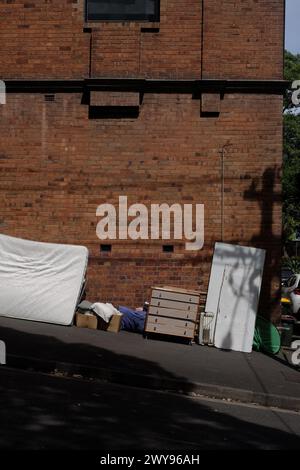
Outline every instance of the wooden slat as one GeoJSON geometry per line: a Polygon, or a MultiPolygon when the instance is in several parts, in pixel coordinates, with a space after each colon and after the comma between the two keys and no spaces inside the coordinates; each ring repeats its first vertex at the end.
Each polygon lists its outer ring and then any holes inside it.
{"type": "Polygon", "coordinates": [[[199,299],[200,301],[199,295],[194,295],[186,293],[176,292],[167,291],[165,290],[153,289],[152,292],[152,298],[165,299],[175,301],[185,302],[190,303],[199,304],[199,299]]]}
{"type": "Polygon", "coordinates": [[[150,304],[151,306],[162,307],[179,310],[182,310],[188,312],[192,312],[196,313],[198,310],[198,306],[199,305],[190,303],[174,301],[162,299],[151,298],[151,302],[150,304]]]}
{"type": "Polygon", "coordinates": [[[177,287],[163,286],[155,286],[157,287],[152,287],[152,290],[158,290],[174,292],[186,294],[196,295],[199,296],[202,292],[195,290],[185,289],[177,287]]]}
{"type": "Polygon", "coordinates": [[[161,316],[168,317],[178,318],[184,320],[196,321],[197,319],[197,312],[193,312],[181,310],[166,308],[162,307],[150,306],[149,309],[149,314],[161,316]]]}
{"type": "Polygon", "coordinates": [[[188,329],[194,331],[195,327],[195,323],[187,320],[183,320],[170,318],[166,317],[160,317],[156,316],[148,315],[147,324],[156,324],[163,325],[167,326],[171,328],[179,328],[188,329]]]}
{"type": "Polygon", "coordinates": [[[194,330],[186,329],[184,328],[172,327],[165,325],[156,324],[148,323],[145,332],[152,333],[156,333],[175,336],[184,337],[189,339],[193,339],[194,337],[194,330]]]}

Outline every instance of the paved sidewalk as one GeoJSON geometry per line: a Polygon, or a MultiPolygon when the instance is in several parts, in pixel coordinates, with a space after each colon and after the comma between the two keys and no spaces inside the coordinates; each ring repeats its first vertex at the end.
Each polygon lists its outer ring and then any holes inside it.
{"type": "Polygon", "coordinates": [[[246,354],[195,345],[180,344],[153,339],[145,339],[140,335],[132,333],[122,332],[115,334],[102,331],[59,326],[0,317],[0,339],[5,341],[7,348],[7,366],[73,375],[81,375],[88,378],[102,379],[117,383],[156,389],[203,395],[255,403],[300,411],[300,372],[288,364],[284,357],[269,357],[260,353],[246,354]]]}

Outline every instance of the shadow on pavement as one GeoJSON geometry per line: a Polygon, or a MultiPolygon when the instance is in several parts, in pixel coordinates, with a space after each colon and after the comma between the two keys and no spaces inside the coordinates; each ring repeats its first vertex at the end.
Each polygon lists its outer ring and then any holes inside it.
{"type": "MultiPolygon", "coordinates": [[[[274,410],[260,410],[259,424],[254,423],[252,408],[245,408],[243,414],[246,419],[241,419],[239,413],[214,402],[203,402],[189,397],[90,381],[69,379],[0,367],[0,394],[2,406],[0,412],[1,429],[0,434],[0,449],[60,449],[123,450],[166,449],[170,450],[187,449],[267,448],[274,449],[300,448],[300,439],[284,424],[286,431],[280,430],[280,418],[274,410]]],[[[83,344],[67,345],[52,337],[41,336],[31,335],[35,337],[32,345],[37,356],[39,348],[49,348],[49,356],[55,351],[56,356],[63,350],[65,360],[73,351],[66,352],[67,348],[76,349],[76,354],[88,354],[99,362],[104,352],[102,348],[83,344]]],[[[172,377],[171,373],[165,371],[153,362],[105,351],[105,357],[115,368],[127,367],[128,372],[147,373],[172,377]]],[[[14,338],[22,346],[22,334],[11,329],[4,336],[14,338]]]]}

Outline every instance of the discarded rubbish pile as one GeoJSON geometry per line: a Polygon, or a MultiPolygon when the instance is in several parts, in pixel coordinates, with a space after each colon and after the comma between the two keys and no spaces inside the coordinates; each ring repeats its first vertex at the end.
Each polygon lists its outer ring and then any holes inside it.
{"type": "Polygon", "coordinates": [[[265,257],[265,251],[260,249],[216,242],[212,264],[207,296],[203,292],[167,287],[156,287],[152,289],[152,295],[144,333],[158,333],[178,336],[187,338],[191,342],[195,339],[202,345],[209,345],[222,349],[249,352],[253,349],[277,355],[281,346],[281,340],[280,333],[274,325],[257,314],[265,257]]]}
{"type": "Polygon", "coordinates": [[[122,315],[112,304],[108,303],[99,303],[101,302],[94,303],[84,300],[79,304],[77,308],[77,312],[75,318],[75,323],[77,327],[95,329],[100,329],[115,333],[119,332],[121,323],[121,319],[122,315]]]}
{"type": "Polygon", "coordinates": [[[156,287],[152,289],[152,295],[144,333],[166,334],[188,338],[191,342],[195,339],[202,345],[210,345],[222,349],[232,350],[251,353],[252,349],[265,255],[265,250],[221,243],[216,243],[213,258],[206,301],[204,292],[166,287],[162,288],[156,287]]]}
{"type": "Polygon", "coordinates": [[[111,332],[117,333],[121,330],[131,331],[132,332],[143,333],[144,329],[147,305],[144,306],[145,310],[141,309],[132,309],[122,306],[115,307],[109,303],[93,303],[86,301],[82,301],[77,308],[78,312],[76,314],[76,326],[86,328],[99,329],[111,332]]]}
{"type": "Polygon", "coordinates": [[[202,345],[210,345],[218,348],[246,352],[252,352],[253,339],[255,349],[266,350],[276,353],[280,345],[279,333],[258,319],[256,323],[259,298],[265,255],[265,250],[216,242],[207,293],[198,291],[173,287],[153,287],[150,304],[136,309],[109,303],[80,301],[84,291],[88,254],[88,249],[82,246],[73,246],[36,242],[0,235],[0,284],[6,288],[0,290],[0,315],[10,317],[71,326],[75,320],[76,327],[98,329],[116,333],[123,330],[149,335],[166,335],[184,338],[191,343],[195,341],[202,345]],[[270,331],[275,342],[265,343],[270,331]]]}

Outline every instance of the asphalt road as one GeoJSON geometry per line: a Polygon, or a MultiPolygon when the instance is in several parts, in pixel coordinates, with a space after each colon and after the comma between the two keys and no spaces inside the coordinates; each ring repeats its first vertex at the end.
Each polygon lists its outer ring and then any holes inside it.
{"type": "Polygon", "coordinates": [[[40,450],[119,450],[189,450],[218,449],[284,449],[300,447],[300,413],[225,402],[217,400],[171,394],[104,383],[59,377],[8,369],[1,366],[0,371],[0,449],[17,450],[25,449],[40,450]]]}

